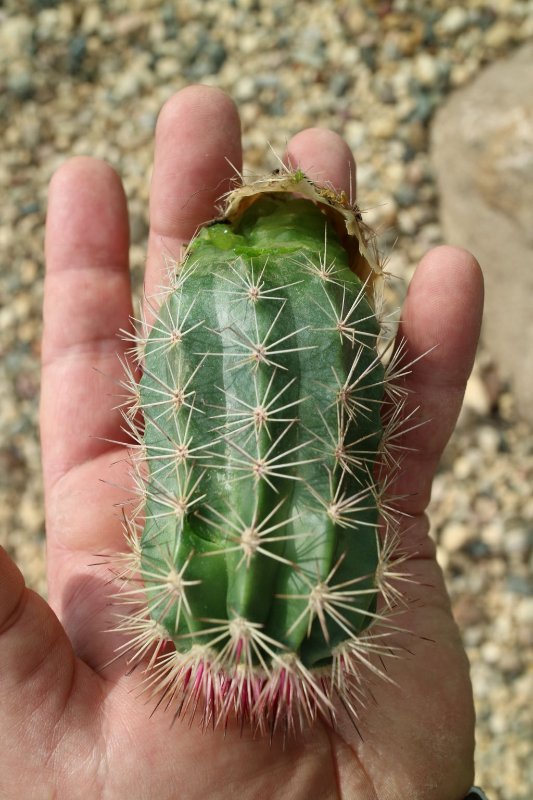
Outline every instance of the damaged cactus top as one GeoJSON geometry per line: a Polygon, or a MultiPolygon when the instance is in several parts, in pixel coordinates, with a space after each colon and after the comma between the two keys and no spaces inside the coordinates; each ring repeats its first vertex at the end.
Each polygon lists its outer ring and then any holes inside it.
{"type": "Polygon", "coordinates": [[[146,686],[184,713],[201,705],[203,724],[241,718],[262,729],[312,722],[318,715],[332,716],[335,693],[351,706],[362,663],[371,666],[372,654],[382,649],[372,630],[382,619],[377,596],[385,591],[390,535],[393,520],[383,507],[377,469],[389,455],[385,419],[395,420],[401,396],[388,387],[389,379],[376,349],[380,328],[374,301],[382,275],[372,240],[366,235],[358,212],[343,196],[316,186],[299,171],[269,177],[234,191],[228,198],[224,218],[202,229],[190,245],[153,322],[141,337],[143,375],[130,418],[141,409],[145,425],[137,432],[147,473],[139,480],[145,521],[141,542],[135,542],[135,587],[119,594],[127,602],[141,603],[137,612],[123,617],[120,627],[132,637],[122,650],[134,661],[151,652],[146,686]]]}

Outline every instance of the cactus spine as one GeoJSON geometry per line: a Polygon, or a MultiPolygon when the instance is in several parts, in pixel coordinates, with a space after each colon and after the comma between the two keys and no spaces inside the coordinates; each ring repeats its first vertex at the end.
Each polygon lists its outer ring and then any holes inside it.
{"type": "Polygon", "coordinates": [[[396,521],[384,502],[380,472],[396,463],[393,441],[405,397],[394,383],[394,365],[385,368],[378,352],[382,268],[372,236],[346,197],[312,183],[301,171],[287,170],[238,188],[228,195],[222,219],[200,230],[162,298],[155,319],[138,334],[136,345],[143,376],[125,417],[139,444],[135,456],[140,500],[127,527],[132,551],[120,576],[127,578],[116,597],[134,608],[121,616],[118,628],[129,636],[119,651],[133,664],[149,658],[143,687],[182,714],[199,712],[204,725],[225,723],[234,716],[262,731],[282,726],[290,729],[313,722],[319,716],[334,720],[336,696],[351,710],[360,691],[361,668],[385,675],[373,658],[390,651],[385,611],[398,601],[398,590],[390,586],[396,521]],[[145,520],[141,538],[136,533],[138,515],[145,520]]]}

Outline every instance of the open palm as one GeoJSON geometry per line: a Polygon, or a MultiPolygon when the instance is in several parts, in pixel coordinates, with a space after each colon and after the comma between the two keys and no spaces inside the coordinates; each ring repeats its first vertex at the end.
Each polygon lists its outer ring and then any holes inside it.
{"type": "MultiPolygon", "coordinates": [[[[340,714],[336,732],[321,722],[292,740],[268,742],[235,728],[207,733],[152,710],[135,691],[140,679],[120,659],[101,671],[122,640],[106,631],[113,623],[108,568],[94,565],[96,553],[119,551],[124,547],[119,508],[129,481],[125,448],[110,443],[121,439],[121,421],[110,377],[121,381],[119,329],[127,329],[132,311],[128,269],[128,220],[124,194],[117,175],[103,162],[79,157],[58,170],[51,184],[46,245],[47,262],[41,422],[46,499],[50,606],[24,586],[22,575],[0,549],[0,797],[6,800],[78,800],[146,800],[248,798],[343,798],[347,800],[459,800],[473,781],[473,710],[467,663],[453,619],[424,514],[436,465],[456,420],[478,337],[482,299],[480,268],[469,254],[452,248],[437,248],[424,258],[413,279],[403,311],[400,335],[407,339],[406,361],[414,362],[406,384],[429,423],[406,434],[404,470],[391,490],[405,497],[399,505],[408,515],[403,544],[410,557],[401,568],[416,580],[406,585],[413,601],[399,622],[412,633],[405,641],[406,657],[386,665],[396,685],[375,680],[369,702],[361,709],[356,728],[340,714]]],[[[151,226],[146,276],[147,295],[166,280],[162,251],[177,254],[199,225],[214,216],[214,205],[241,164],[240,125],[234,105],[221,91],[192,86],[176,95],[163,109],[158,124],[150,209],[151,226]]],[[[329,181],[340,191],[354,185],[354,160],[342,140],[328,131],[313,129],[299,134],[287,145],[289,159],[318,181],[329,181]]]]}

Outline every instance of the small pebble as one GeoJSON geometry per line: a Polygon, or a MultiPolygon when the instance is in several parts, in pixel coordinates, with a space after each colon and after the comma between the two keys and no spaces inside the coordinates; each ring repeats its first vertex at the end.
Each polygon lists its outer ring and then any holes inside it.
{"type": "Polygon", "coordinates": [[[440,537],[441,546],[448,552],[454,552],[459,550],[469,543],[473,537],[473,532],[468,525],[455,522],[450,522],[443,530],[440,537]]]}
{"type": "Polygon", "coordinates": [[[457,34],[464,30],[468,24],[469,18],[468,12],[464,7],[458,6],[450,6],[440,19],[437,25],[437,30],[445,34],[457,34]]]}

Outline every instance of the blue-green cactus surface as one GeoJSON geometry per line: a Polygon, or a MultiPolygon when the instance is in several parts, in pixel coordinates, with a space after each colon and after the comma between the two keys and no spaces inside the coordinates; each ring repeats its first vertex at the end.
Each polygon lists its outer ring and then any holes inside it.
{"type": "Polygon", "coordinates": [[[383,442],[384,368],[376,350],[380,328],[367,286],[349,267],[350,257],[321,207],[307,200],[276,192],[259,196],[231,223],[225,219],[203,228],[193,242],[143,342],[143,375],[137,400],[144,419],[142,446],[148,473],[143,479],[144,525],[137,564],[147,603],[135,620],[145,625],[143,643],[158,644],[147,683],[180,705],[193,707],[204,695],[204,718],[225,719],[232,714],[272,726],[275,718],[313,717],[332,711],[331,690],[345,684],[339,675],[356,652],[364,660],[362,640],[376,618],[381,553],[379,541],[380,489],[376,478],[383,442]]]}

